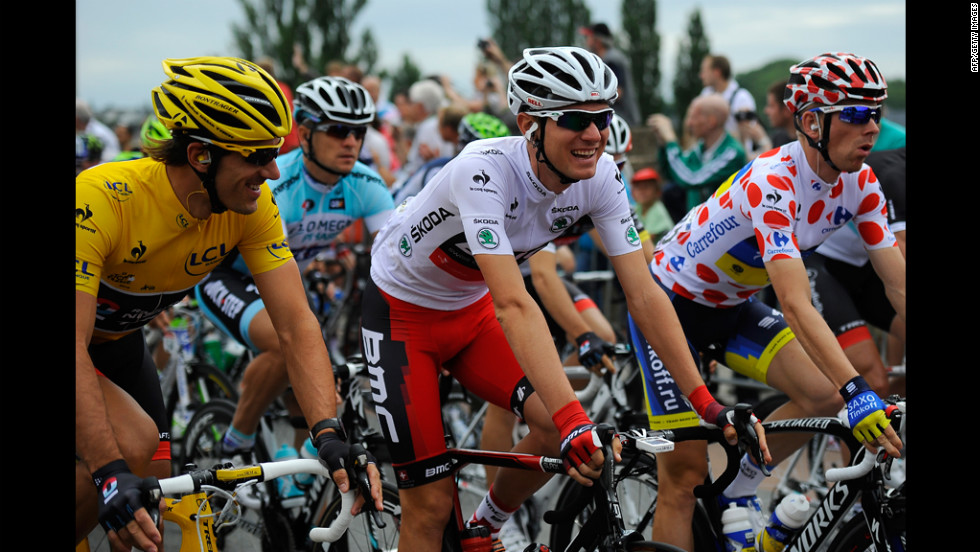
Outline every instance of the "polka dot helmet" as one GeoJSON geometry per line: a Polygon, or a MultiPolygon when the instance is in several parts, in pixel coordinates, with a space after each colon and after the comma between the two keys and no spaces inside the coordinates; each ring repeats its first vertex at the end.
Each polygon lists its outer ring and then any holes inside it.
{"type": "Polygon", "coordinates": [[[793,114],[798,114],[806,105],[815,104],[830,106],[847,100],[859,100],[880,103],[887,97],[887,84],[874,62],[868,59],[848,53],[825,53],[790,67],[790,75],[784,94],[783,102],[793,114]]]}

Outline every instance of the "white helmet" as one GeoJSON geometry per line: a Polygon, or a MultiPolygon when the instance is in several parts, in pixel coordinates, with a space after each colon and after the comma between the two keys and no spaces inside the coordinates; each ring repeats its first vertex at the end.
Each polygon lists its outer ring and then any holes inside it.
{"type": "Polygon", "coordinates": [[[511,112],[516,115],[524,111],[550,110],[578,103],[600,101],[612,104],[618,97],[617,89],[618,83],[616,76],[598,55],[577,47],[550,47],[546,48],[529,48],[524,50],[522,59],[511,68],[508,75],[508,99],[511,112]]]}
{"type": "Polygon", "coordinates": [[[357,125],[369,124],[374,120],[376,112],[375,104],[367,90],[360,85],[342,77],[332,76],[323,76],[304,83],[297,87],[294,102],[294,117],[298,124],[310,118],[315,123],[327,121],[357,125]]]}
{"type": "Polygon", "coordinates": [[[629,126],[624,119],[617,114],[614,114],[610,127],[610,132],[606,143],[605,152],[614,156],[627,153],[632,149],[631,136],[631,131],[629,126]]]}

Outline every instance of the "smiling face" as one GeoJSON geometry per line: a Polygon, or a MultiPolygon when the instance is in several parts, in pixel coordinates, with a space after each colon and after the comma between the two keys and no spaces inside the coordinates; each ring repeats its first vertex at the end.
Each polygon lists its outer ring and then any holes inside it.
{"type": "MultiPolygon", "coordinates": [[[[280,175],[275,158],[263,165],[256,165],[248,162],[243,155],[236,152],[228,152],[216,160],[219,164],[215,179],[215,186],[220,200],[231,211],[245,215],[253,213],[258,209],[257,201],[261,194],[261,184],[268,180],[278,179],[280,175]]],[[[256,146],[274,145],[281,140],[276,139],[263,142],[256,142],[256,146]]]]}
{"type": "MultiPolygon", "coordinates": [[[[522,112],[519,117],[519,125],[523,132],[527,131],[533,121],[537,121],[539,125],[545,125],[544,153],[557,170],[574,180],[588,179],[595,175],[597,161],[604,151],[610,131],[608,125],[600,131],[595,123],[591,123],[581,130],[566,128],[550,117],[534,117],[522,112]]],[[[568,188],[571,184],[561,184],[556,174],[542,166],[538,166],[537,175],[545,186],[554,191],[559,192],[568,188]]],[[[575,104],[562,109],[590,112],[610,111],[609,105],[603,102],[575,104]]],[[[539,135],[540,129],[534,132],[539,135]]]]}

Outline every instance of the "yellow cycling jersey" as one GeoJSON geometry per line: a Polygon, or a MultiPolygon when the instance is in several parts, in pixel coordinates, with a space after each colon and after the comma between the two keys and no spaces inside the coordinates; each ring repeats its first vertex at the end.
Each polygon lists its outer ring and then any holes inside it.
{"type": "Polygon", "coordinates": [[[292,257],[276,205],[267,184],[263,183],[257,211],[248,215],[227,211],[202,221],[195,218],[182,206],[172,188],[163,163],[149,158],[128,161],[104,163],[80,173],[76,178],[76,288],[98,298],[93,343],[117,339],[140,328],[165,309],[181,299],[237,248],[253,275],[279,267],[292,257]]]}

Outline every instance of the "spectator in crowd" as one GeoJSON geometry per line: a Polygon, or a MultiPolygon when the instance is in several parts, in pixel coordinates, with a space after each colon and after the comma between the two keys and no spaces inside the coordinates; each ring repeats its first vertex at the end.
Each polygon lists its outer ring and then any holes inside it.
{"type": "Polygon", "coordinates": [[[413,84],[408,91],[409,107],[403,115],[407,122],[416,124],[410,148],[404,165],[401,170],[400,177],[408,177],[426,162],[439,157],[449,157],[455,154],[455,142],[446,141],[440,133],[438,116],[439,110],[448,103],[443,87],[433,79],[425,78],[413,84]]]}
{"type": "Polygon", "coordinates": [[[103,146],[100,161],[103,162],[111,161],[120,153],[121,149],[120,144],[115,132],[105,124],[95,117],[88,103],[84,100],[80,98],[76,98],[76,134],[86,134],[95,136],[100,140],[103,146]]]}
{"type": "Polygon", "coordinates": [[[618,80],[618,90],[619,96],[613,105],[614,109],[631,127],[642,124],[642,118],[634,90],[633,84],[631,63],[627,57],[622,51],[615,47],[613,37],[609,28],[605,23],[596,23],[579,29],[579,33],[585,37],[586,47],[598,56],[612,69],[618,80]]]}
{"type": "Polygon", "coordinates": [[[674,226],[674,222],[661,199],[663,186],[659,173],[653,167],[647,167],[637,170],[634,174],[632,180],[632,188],[633,206],[637,215],[649,234],[651,241],[655,244],[660,237],[674,226]]]}
{"type": "Polygon", "coordinates": [[[695,98],[689,107],[685,125],[696,142],[692,148],[682,151],[669,118],[662,114],[653,114],[648,122],[662,144],[659,158],[673,183],[686,191],[686,202],[682,211],[671,211],[672,218],[679,221],[687,211],[705,201],[718,186],[747,162],[745,153],[741,145],[726,129],[729,111],[727,103],[720,94],[711,94],[695,98]]]}
{"type": "Polygon", "coordinates": [[[756,155],[771,148],[768,138],[758,121],[755,99],[748,90],[741,87],[734,78],[729,59],[721,55],[708,55],[703,59],[700,67],[699,76],[704,87],[699,95],[720,94],[727,103],[729,111],[725,124],[726,130],[737,139],[745,152],[753,152],[752,159],[756,155]],[[753,135],[761,143],[752,139],[753,135]]]}
{"type": "Polygon", "coordinates": [[[787,83],[787,79],[781,79],[771,85],[767,91],[767,100],[764,111],[770,122],[769,136],[774,148],[796,140],[796,132],[792,114],[782,100],[787,83]]]}

